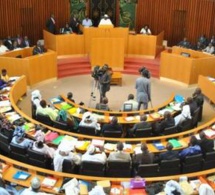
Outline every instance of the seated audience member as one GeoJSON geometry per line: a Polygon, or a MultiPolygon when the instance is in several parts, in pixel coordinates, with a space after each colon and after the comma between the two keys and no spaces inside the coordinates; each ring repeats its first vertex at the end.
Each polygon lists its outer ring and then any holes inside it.
{"type": "Polygon", "coordinates": [[[62,109],[62,111],[61,109],[58,113],[58,117],[57,115],[56,121],[63,123],[63,124],[67,124],[68,129],[73,129],[74,123],[75,123],[73,117],[68,115],[66,111],[62,109]]]}
{"type": "Polygon", "coordinates": [[[71,151],[71,149],[64,147],[60,147],[56,150],[53,161],[54,166],[54,170],[60,172],[62,172],[63,166],[63,162],[65,159],[71,161],[71,167],[72,165],[72,164],[79,165],[80,165],[81,161],[81,159],[80,155],[75,153],[71,151]]]}
{"type": "Polygon", "coordinates": [[[130,134],[133,135],[131,134],[135,134],[136,130],[139,129],[150,128],[151,126],[152,125],[148,122],[147,121],[147,115],[141,115],[140,118],[140,122],[135,124],[130,130],[130,134]]]}
{"type": "Polygon", "coordinates": [[[140,34],[151,35],[152,34],[150,29],[149,29],[148,25],[146,25],[141,29],[140,34]]]}
{"type": "Polygon", "coordinates": [[[67,22],[64,28],[63,27],[61,33],[64,34],[71,34],[72,33],[72,29],[69,25],[67,22]]]}
{"type": "Polygon", "coordinates": [[[190,42],[188,41],[186,37],[182,40],[182,41],[178,43],[178,46],[181,47],[186,48],[190,48],[191,46],[190,42]]]}
{"type": "Polygon", "coordinates": [[[10,194],[7,190],[2,187],[0,187],[0,194],[3,195],[10,195],[10,194]]]}
{"type": "Polygon", "coordinates": [[[154,154],[150,152],[149,151],[147,145],[144,143],[142,143],[141,146],[141,152],[135,153],[132,158],[132,161],[135,168],[137,169],[139,165],[144,164],[152,164],[154,160],[154,154]]]}
{"type": "Polygon", "coordinates": [[[203,96],[202,92],[200,88],[196,88],[192,96],[193,96],[193,100],[196,101],[198,107],[199,107],[203,106],[204,102],[204,94],[203,96]]]}
{"type": "Polygon", "coordinates": [[[113,25],[112,22],[107,14],[106,13],[100,21],[99,26],[102,25],[113,25]]]}
{"type": "Polygon", "coordinates": [[[198,42],[199,42],[203,45],[205,46],[208,45],[208,41],[205,35],[203,34],[199,37],[198,42]]]}
{"type": "Polygon", "coordinates": [[[67,99],[73,102],[74,104],[75,102],[75,100],[73,98],[73,93],[72,92],[68,92],[67,95],[67,99]]]}
{"type": "Polygon", "coordinates": [[[182,150],[179,154],[180,159],[184,159],[186,156],[190,156],[194,155],[201,154],[201,149],[199,145],[198,146],[198,141],[196,137],[195,136],[191,136],[189,144],[189,147],[186,148],[182,150]]]}
{"type": "Polygon", "coordinates": [[[87,16],[83,19],[82,24],[84,27],[90,27],[94,24],[92,24],[92,20],[86,15],[87,16]]]}
{"type": "Polygon", "coordinates": [[[112,152],[110,153],[108,158],[107,161],[122,161],[131,162],[131,157],[129,153],[123,151],[124,146],[122,142],[118,142],[116,147],[117,151],[116,152],[112,152]]]}
{"type": "Polygon", "coordinates": [[[37,45],[33,48],[33,51],[32,55],[43,54],[44,52],[44,48],[42,46],[40,41],[37,41],[37,45]]]}
{"type": "Polygon", "coordinates": [[[197,44],[193,46],[193,49],[197,51],[202,51],[205,47],[205,45],[204,45],[199,42],[197,42],[197,44]]]}
{"type": "Polygon", "coordinates": [[[55,150],[47,145],[41,141],[36,141],[33,143],[32,150],[33,150],[41,153],[46,155],[47,157],[52,158],[54,157],[55,150]]]}
{"type": "Polygon", "coordinates": [[[12,48],[11,46],[11,50],[20,50],[22,48],[17,44],[19,43],[15,40],[13,43],[12,48]]]}
{"type": "Polygon", "coordinates": [[[196,101],[194,101],[192,97],[188,97],[187,99],[187,103],[190,107],[190,111],[192,118],[193,116],[195,111],[197,110],[198,106],[196,101]]]}
{"type": "Polygon", "coordinates": [[[0,90],[1,90],[9,85],[9,84],[2,79],[0,77],[0,90]]]}
{"type": "Polygon", "coordinates": [[[172,144],[168,142],[166,146],[166,150],[168,151],[165,152],[160,154],[159,157],[159,161],[165,160],[169,160],[178,159],[179,157],[178,151],[174,151],[173,149],[173,145],[172,144]]]}
{"type": "Polygon", "coordinates": [[[9,76],[7,74],[7,70],[6,69],[2,69],[1,73],[0,78],[7,83],[9,80],[9,76]]]}
{"type": "Polygon", "coordinates": [[[40,101],[42,100],[42,96],[39,90],[34,90],[31,94],[31,99],[32,103],[36,106],[36,108],[40,106],[40,101]]]}
{"type": "Polygon", "coordinates": [[[213,54],[215,50],[213,45],[211,44],[213,43],[209,43],[207,47],[201,51],[211,54],[213,54]]]}
{"type": "Polygon", "coordinates": [[[179,125],[184,121],[188,119],[191,119],[192,118],[191,115],[190,107],[188,103],[186,102],[185,102],[181,104],[182,109],[180,114],[178,115],[174,118],[175,120],[175,125],[179,125]]]}
{"type": "Polygon", "coordinates": [[[137,111],[138,109],[138,102],[134,100],[134,95],[133,94],[129,94],[128,96],[128,100],[124,102],[122,107],[121,110],[124,111],[126,110],[124,108],[125,104],[131,104],[132,106],[131,111],[137,111]]]}
{"type": "Polygon", "coordinates": [[[175,126],[175,121],[170,112],[169,111],[165,111],[164,114],[164,118],[161,122],[156,124],[156,126],[155,133],[159,135],[163,133],[165,128],[166,128],[170,127],[175,126]]]}
{"type": "Polygon", "coordinates": [[[213,188],[208,184],[206,183],[201,183],[199,187],[198,185],[198,191],[199,195],[215,195],[213,188]]]}
{"type": "Polygon", "coordinates": [[[113,116],[109,124],[104,124],[102,128],[102,134],[106,133],[104,132],[106,131],[110,131],[114,132],[119,131],[122,133],[123,130],[122,127],[118,122],[118,120],[116,116],[113,116]]]}
{"type": "Polygon", "coordinates": [[[4,45],[2,40],[0,40],[0,54],[4,54],[6,52],[10,50],[4,45]]]}
{"type": "MultiPolygon", "coordinates": [[[[85,113],[86,110],[84,108],[79,107],[78,106],[77,113],[81,114],[85,113]]],[[[84,106],[85,105],[84,102],[80,102],[79,105],[80,106],[84,106]]]]}
{"type": "Polygon", "coordinates": [[[209,42],[210,43],[214,46],[215,46],[215,36],[213,34],[209,42]]]}
{"type": "Polygon", "coordinates": [[[15,39],[16,42],[17,40],[17,44],[19,48],[21,47],[23,39],[18,33],[17,36],[15,39]]]}
{"type": "Polygon", "coordinates": [[[4,45],[10,50],[12,50],[13,42],[11,36],[9,35],[4,42],[4,45]]]}
{"type": "Polygon", "coordinates": [[[24,36],[24,38],[21,45],[22,48],[30,47],[30,39],[29,41],[28,36],[24,36]]]}
{"type": "Polygon", "coordinates": [[[40,191],[41,186],[41,182],[39,178],[35,177],[31,180],[31,187],[28,188],[23,190],[20,194],[21,195],[38,195],[36,194],[41,195],[49,195],[49,194],[41,192],[40,191]]]}
{"type": "Polygon", "coordinates": [[[96,105],[96,109],[100,110],[109,111],[110,110],[108,106],[108,98],[107,97],[103,97],[102,100],[102,102],[101,103],[97,103],[96,105]]]}
{"type": "Polygon", "coordinates": [[[24,137],[26,135],[22,135],[18,136],[19,135],[15,136],[12,138],[11,144],[12,143],[16,145],[22,146],[27,149],[28,148],[29,148],[33,145],[33,141],[29,139],[24,137]]]}
{"type": "Polygon", "coordinates": [[[87,150],[86,153],[82,155],[82,159],[81,160],[82,162],[85,161],[99,162],[103,164],[105,164],[107,159],[107,157],[104,151],[101,151],[101,148],[99,153],[98,151],[97,153],[96,148],[94,145],[90,145],[87,150]]]}
{"type": "Polygon", "coordinates": [[[146,67],[143,66],[140,68],[139,69],[138,71],[142,77],[142,75],[144,71],[144,75],[146,76],[146,78],[150,79],[151,76],[149,71],[146,67]]]}
{"type": "Polygon", "coordinates": [[[173,180],[168,181],[165,185],[164,190],[164,194],[169,195],[180,195],[184,194],[184,193],[179,183],[173,180]]]}
{"type": "Polygon", "coordinates": [[[98,131],[100,131],[101,128],[99,123],[97,123],[97,119],[94,117],[93,116],[91,112],[85,112],[83,115],[81,122],[80,121],[79,126],[93,127],[98,131]]]}
{"type": "Polygon", "coordinates": [[[207,138],[203,130],[199,135],[200,139],[198,142],[198,144],[201,148],[202,153],[205,154],[208,152],[210,152],[214,151],[214,140],[208,139],[207,138]]]}
{"type": "Polygon", "coordinates": [[[48,106],[45,100],[41,100],[40,102],[40,106],[38,108],[37,106],[36,113],[37,114],[47,115],[51,118],[50,119],[54,121],[54,119],[55,121],[58,115],[58,110],[52,108],[48,106]]]}

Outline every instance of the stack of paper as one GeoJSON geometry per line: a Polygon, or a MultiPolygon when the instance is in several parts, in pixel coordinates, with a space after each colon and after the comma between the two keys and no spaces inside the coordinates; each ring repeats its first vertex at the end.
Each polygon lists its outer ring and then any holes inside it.
{"type": "Polygon", "coordinates": [[[150,113],[150,117],[152,117],[154,119],[159,119],[160,118],[160,114],[156,112],[155,112],[151,114],[150,113]]]}
{"type": "Polygon", "coordinates": [[[106,141],[103,140],[93,139],[91,143],[93,145],[97,147],[103,147],[104,146],[104,142],[106,141]]]}
{"type": "Polygon", "coordinates": [[[215,135],[215,131],[211,129],[208,129],[204,130],[204,132],[206,136],[206,137],[211,138],[213,138],[215,135]]]}
{"type": "Polygon", "coordinates": [[[53,104],[58,104],[62,102],[62,100],[57,97],[55,98],[53,98],[49,101],[53,104]]]}
{"type": "Polygon", "coordinates": [[[30,174],[26,172],[21,171],[17,171],[15,175],[14,174],[13,179],[24,180],[26,180],[29,176],[30,178],[30,174]]]}
{"type": "Polygon", "coordinates": [[[126,117],[125,120],[129,122],[129,121],[133,121],[134,119],[134,117],[130,116],[131,117],[126,117]]]}
{"type": "Polygon", "coordinates": [[[57,181],[57,179],[55,178],[50,177],[46,177],[46,179],[45,177],[41,184],[42,187],[49,188],[53,188],[55,185],[57,181]]]}
{"type": "Polygon", "coordinates": [[[183,146],[182,145],[177,139],[170,139],[168,142],[172,144],[174,148],[178,148],[183,146]]]}
{"type": "Polygon", "coordinates": [[[81,150],[87,150],[88,147],[90,143],[90,141],[77,141],[76,145],[75,146],[76,149],[81,150]]]}
{"type": "Polygon", "coordinates": [[[116,144],[106,143],[104,146],[105,149],[111,151],[117,150],[116,149],[116,144]]]}
{"type": "Polygon", "coordinates": [[[161,150],[165,149],[164,145],[160,142],[154,142],[153,145],[157,148],[155,149],[161,150]]]}

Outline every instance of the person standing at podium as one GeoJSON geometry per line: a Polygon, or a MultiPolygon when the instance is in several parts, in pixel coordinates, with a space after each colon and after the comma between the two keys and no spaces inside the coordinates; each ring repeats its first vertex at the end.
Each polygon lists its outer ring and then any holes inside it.
{"type": "Polygon", "coordinates": [[[140,34],[151,35],[152,34],[150,29],[149,29],[148,25],[146,25],[141,29],[140,34]]]}
{"type": "Polygon", "coordinates": [[[112,26],[113,25],[112,22],[107,14],[103,15],[105,16],[100,20],[99,26],[102,25],[111,25],[112,26]]]}
{"type": "Polygon", "coordinates": [[[51,33],[54,34],[56,33],[56,24],[54,16],[54,14],[51,14],[50,18],[47,20],[46,25],[47,30],[51,33]]]}

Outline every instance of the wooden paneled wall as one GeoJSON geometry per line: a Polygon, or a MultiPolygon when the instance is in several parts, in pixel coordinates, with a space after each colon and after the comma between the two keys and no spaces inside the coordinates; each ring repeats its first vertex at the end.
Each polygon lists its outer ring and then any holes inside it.
{"type": "Polygon", "coordinates": [[[215,33],[215,0],[139,0],[137,5],[136,26],[136,30],[139,31],[144,24],[148,24],[151,28],[152,32],[156,34],[164,30],[165,34],[165,39],[167,39],[170,45],[175,44],[180,37],[186,36],[191,43],[195,43],[200,34],[204,34],[208,37],[215,33]],[[185,15],[184,27],[181,28],[183,21],[179,21],[184,19],[177,12],[179,13],[183,11],[184,17],[185,15]]]}
{"type": "Polygon", "coordinates": [[[70,13],[70,6],[69,0],[1,0],[0,11],[0,38],[4,38],[8,36],[14,37],[18,34],[22,35],[20,36],[28,35],[33,44],[35,44],[37,40],[43,38],[43,29],[45,26],[46,21],[49,17],[51,13],[54,13],[56,20],[56,24],[57,28],[64,26],[67,21],[69,21],[70,13]]]}
{"type": "MultiPolygon", "coordinates": [[[[208,37],[215,33],[215,0],[139,0],[137,5],[136,24],[136,30],[138,33],[144,24],[148,24],[152,30],[153,34],[157,34],[163,30],[165,33],[165,38],[168,42],[169,45],[173,45],[185,36],[193,43],[195,43],[200,34],[204,34],[208,37]]],[[[45,26],[45,22],[51,13],[55,13],[57,28],[63,27],[69,19],[70,13],[70,0],[1,0],[0,11],[0,38],[4,38],[9,35],[14,36],[18,34],[24,35],[28,35],[34,44],[37,39],[42,39],[42,30],[45,26]]]]}

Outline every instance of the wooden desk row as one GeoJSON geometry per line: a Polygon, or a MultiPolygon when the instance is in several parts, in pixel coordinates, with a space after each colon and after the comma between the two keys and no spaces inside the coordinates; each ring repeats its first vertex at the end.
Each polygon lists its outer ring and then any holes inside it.
{"type": "Polygon", "coordinates": [[[57,76],[57,57],[56,52],[49,50],[45,53],[40,55],[36,55],[32,56],[32,53],[33,47],[29,48],[26,48],[19,50],[7,52],[1,55],[0,56],[0,69],[6,69],[9,75],[11,76],[26,75],[27,79],[27,84],[30,86],[35,85],[35,84],[48,79],[56,78],[57,76]],[[17,56],[22,56],[22,58],[17,58],[17,56]]]}
{"type": "MultiPolygon", "coordinates": [[[[191,130],[189,130],[185,132],[179,133],[172,135],[144,138],[122,138],[120,139],[123,142],[142,142],[151,143],[155,141],[160,141],[164,143],[165,144],[168,140],[169,139],[174,138],[181,139],[185,139],[185,143],[187,143],[187,139],[189,139],[190,135],[198,133],[200,131],[209,127],[213,124],[215,123],[215,119],[213,119],[203,125],[191,130]]],[[[19,109],[17,105],[16,105],[19,99],[25,94],[27,89],[26,84],[26,77],[22,76],[13,86],[10,92],[10,100],[14,110],[24,118],[29,121],[30,121],[35,124],[42,124],[28,116],[19,109]]],[[[82,139],[89,139],[87,140],[98,139],[99,138],[94,136],[84,135],[65,131],[51,127],[48,126],[43,124],[43,126],[44,126],[53,131],[57,132],[61,135],[68,135],[72,136],[77,137],[81,140],[82,139]]],[[[106,142],[110,141],[114,141],[116,142],[120,140],[116,138],[99,137],[101,140],[105,140],[106,142]]],[[[154,149],[151,151],[155,152],[159,152],[160,151],[154,149]]]]}
{"type": "MultiPolygon", "coordinates": [[[[8,181],[16,183],[20,185],[28,187],[30,183],[31,178],[36,175],[43,179],[45,175],[53,176],[58,179],[58,181],[55,187],[58,188],[61,186],[64,177],[71,178],[75,178],[83,180],[93,181],[104,180],[109,180],[113,182],[129,181],[129,178],[117,178],[95,177],[87,176],[70,174],[52,171],[36,167],[22,163],[0,155],[1,160],[10,166],[10,168],[6,170],[3,174],[3,178],[8,181]],[[31,177],[26,181],[17,181],[12,178],[13,174],[19,169],[23,169],[31,174],[31,177]]],[[[26,94],[27,86],[26,77],[22,76],[13,86],[10,92],[10,100],[12,105],[16,112],[17,112],[25,118],[30,121],[36,124],[40,124],[34,120],[29,117],[18,108],[16,104],[22,96],[26,94]]],[[[173,135],[152,138],[130,139],[121,139],[121,141],[131,141],[150,142],[155,140],[159,140],[164,143],[167,139],[175,137],[180,139],[187,140],[191,134],[195,134],[204,129],[210,126],[215,123],[215,118],[200,127],[181,133],[173,135]]],[[[172,176],[145,178],[147,182],[163,181],[167,181],[171,179],[177,180],[183,175],[172,175],[172,176]]],[[[59,133],[60,134],[67,134],[73,136],[79,137],[85,139],[96,139],[97,137],[83,135],[67,132],[44,125],[50,129],[59,133]]],[[[202,175],[204,176],[215,172],[215,169],[211,169],[209,170],[186,174],[189,178],[197,177],[202,175]]],[[[52,189],[43,188],[43,190],[50,193],[59,194],[52,189]]],[[[102,138],[100,139],[117,141],[120,139],[108,138],[102,138]]],[[[152,150],[150,146],[148,150],[152,150]]]]}

